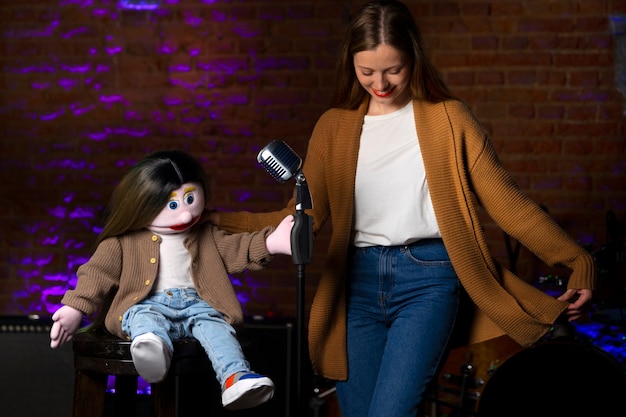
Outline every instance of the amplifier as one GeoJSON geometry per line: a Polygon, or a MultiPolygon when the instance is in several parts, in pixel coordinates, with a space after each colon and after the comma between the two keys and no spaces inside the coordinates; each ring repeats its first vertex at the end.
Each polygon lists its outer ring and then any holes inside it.
{"type": "Polygon", "coordinates": [[[71,342],[55,349],[50,348],[49,332],[51,324],[50,320],[43,320],[36,316],[0,316],[0,357],[2,361],[0,368],[0,415],[10,417],[67,417],[72,415],[72,405],[74,380],[73,373],[73,355],[71,342]]]}
{"type": "MultiPolygon", "coordinates": [[[[246,357],[250,363],[252,371],[271,377],[276,387],[274,397],[266,403],[251,409],[231,411],[224,409],[221,405],[221,391],[217,382],[214,378],[204,386],[191,386],[185,385],[184,378],[180,378],[178,392],[185,392],[185,398],[204,398],[201,403],[202,414],[214,417],[257,417],[261,415],[276,417],[299,417],[294,414],[295,400],[295,382],[296,338],[294,322],[290,319],[262,319],[246,318],[246,322],[240,337],[243,350],[246,357]]],[[[190,404],[179,404],[180,415],[185,416],[197,415],[199,402],[191,400],[190,404]]]]}

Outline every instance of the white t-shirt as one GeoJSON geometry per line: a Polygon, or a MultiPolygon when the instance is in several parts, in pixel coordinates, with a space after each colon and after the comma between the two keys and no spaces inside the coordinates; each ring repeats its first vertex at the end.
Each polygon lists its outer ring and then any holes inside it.
{"type": "Polygon", "coordinates": [[[161,238],[159,268],[156,283],[153,289],[156,292],[171,288],[194,288],[190,267],[191,257],[184,245],[184,240],[187,236],[187,233],[177,233],[175,234],[159,234],[161,238]]]}
{"type": "Polygon", "coordinates": [[[362,130],[355,183],[355,233],[354,246],[361,247],[380,245],[387,246],[408,244],[420,239],[441,237],[432,205],[416,131],[412,101],[407,106],[393,113],[374,116],[365,116],[362,130]]]}

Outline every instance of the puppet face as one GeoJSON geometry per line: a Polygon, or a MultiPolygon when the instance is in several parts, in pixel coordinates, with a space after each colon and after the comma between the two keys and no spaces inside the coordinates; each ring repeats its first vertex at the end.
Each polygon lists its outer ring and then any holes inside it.
{"type": "Polygon", "coordinates": [[[170,198],[165,206],[148,227],[149,230],[162,234],[173,234],[182,232],[188,229],[197,222],[204,209],[205,199],[203,189],[200,183],[192,182],[194,183],[186,183],[172,192],[170,198]]]}

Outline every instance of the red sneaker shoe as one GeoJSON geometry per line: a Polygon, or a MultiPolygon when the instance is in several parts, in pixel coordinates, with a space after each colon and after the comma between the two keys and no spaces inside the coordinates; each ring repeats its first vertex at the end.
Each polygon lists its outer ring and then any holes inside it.
{"type": "Polygon", "coordinates": [[[226,381],[222,397],[222,403],[224,407],[230,410],[236,410],[250,408],[257,406],[267,401],[273,397],[274,391],[274,384],[270,378],[251,372],[237,372],[229,377],[226,381]]]}

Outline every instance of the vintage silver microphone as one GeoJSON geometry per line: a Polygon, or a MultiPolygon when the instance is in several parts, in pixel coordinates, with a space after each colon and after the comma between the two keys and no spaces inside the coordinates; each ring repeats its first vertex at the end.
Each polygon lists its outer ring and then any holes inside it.
{"type": "Polygon", "coordinates": [[[302,160],[284,141],[278,140],[274,140],[258,152],[257,160],[273,178],[280,182],[286,182],[292,178],[296,178],[296,211],[313,208],[312,200],[305,177],[301,170],[302,164],[302,160]]]}
{"type": "Polygon", "coordinates": [[[277,140],[272,140],[267,146],[260,150],[257,156],[257,160],[278,182],[285,182],[300,173],[302,162],[301,158],[283,141],[277,140]]]}

